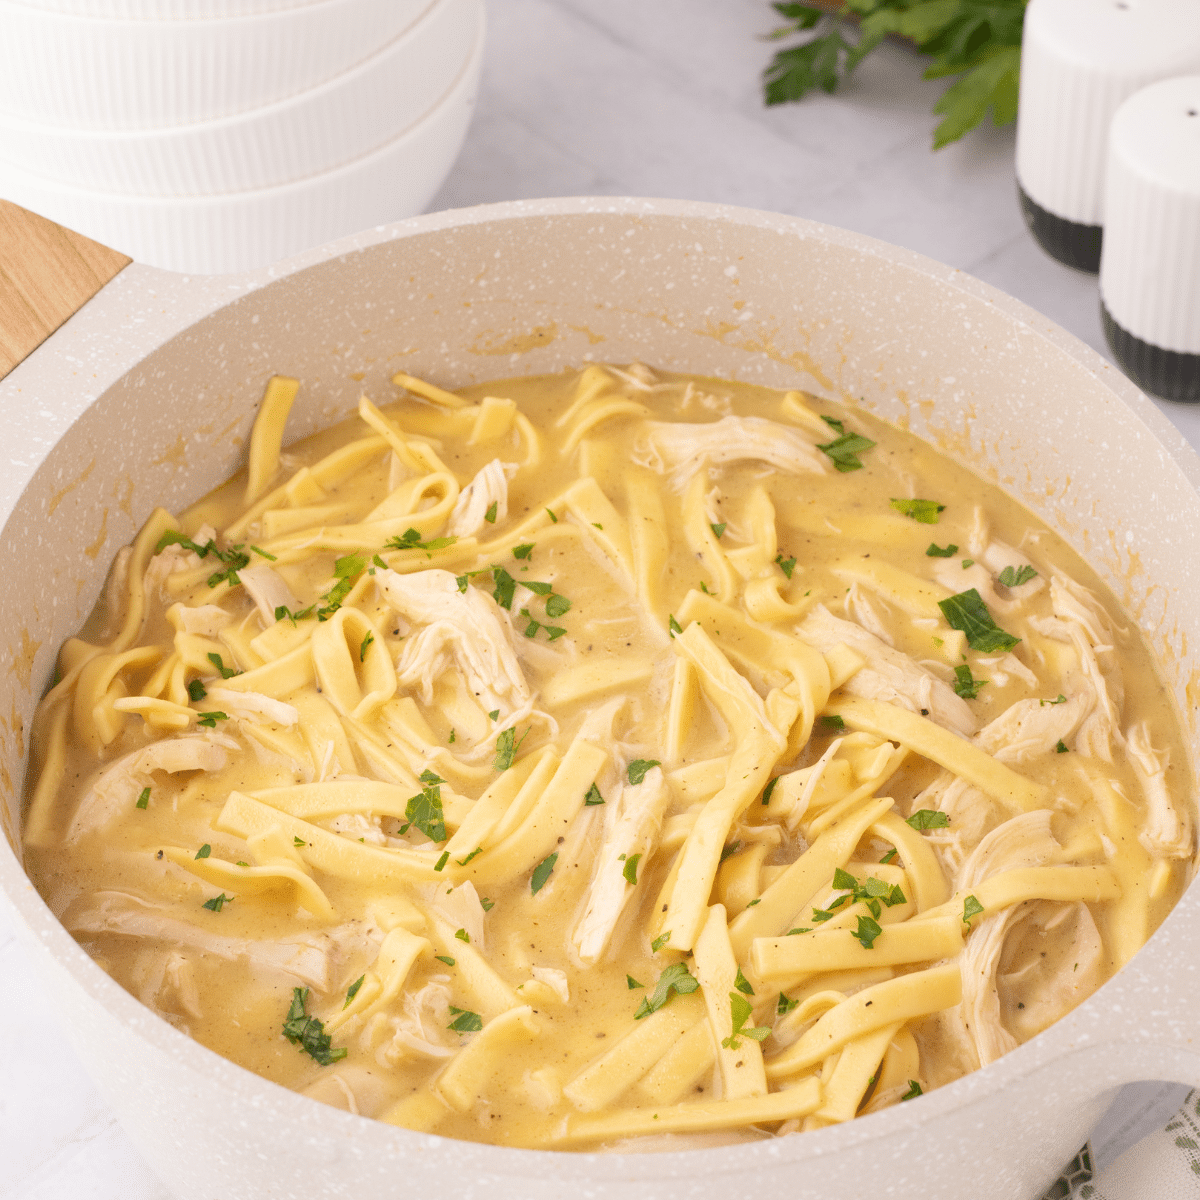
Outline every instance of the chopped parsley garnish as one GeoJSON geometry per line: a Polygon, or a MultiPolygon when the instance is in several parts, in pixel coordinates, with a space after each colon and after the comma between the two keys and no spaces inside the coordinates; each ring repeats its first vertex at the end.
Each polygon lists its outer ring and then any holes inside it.
{"type": "Polygon", "coordinates": [[[740,1037],[744,1036],[760,1042],[770,1035],[771,1029],[767,1026],[746,1028],[746,1023],[751,1019],[753,1011],[751,1003],[744,997],[735,992],[730,992],[731,1016],[731,1035],[722,1040],[721,1046],[734,1050],[740,1047],[740,1037]]]}
{"type": "Polygon", "coordinates": [[[456,966],[456,959],[450,956],[444,955],[435,955],[434,957],[438,960],[451,967],[456,966]]]}
{"type": "Polygon", "coordinates": [[[222,657],[219,653],[211,652],[207,654],[208,660],[212,663],[223,679],[229,679],[242,673],[234,668],[228,668],[224,666],[222,657]]]}
{"type": "Polygon", "coordinates": [[[197,703],[207,696],[207,691],[200,679],[193,679],[188,683],[187,688],[189,698],[192,702],[197,703]]]}
{"type": "Polygon", "coordinates": [[[662,972],[652,993],[644,998],[634,1014],[634,1020],[641,1019],[661,1009],[668,1001],[672,991],[680,995],[689,994],[699,989],[699,981],[689,973],[684,963],[674,963],[662,972]]]}
{"type": "Polygon", "coordinates": [[[470,937],[468,932],[463,928],[459,928],[454,935],[455,938],[465,943],[470,944],[470,937]]]}
{"type": "Polygon", "coordinates": [[[473,858],[482,853],[482,846],[478,846],[463,858],[455,861],[461,866],[466,866],[473,858]]]}
{"type": "Polygon", "coordinates": [[[526,543],[514,547],[511,552],[513,557],[517,559],[529,559],[536,543],[526,543]]]}
{"type": "Polygon", "coordinates": [[[139,795],[136,805],[137,809],[147,809],[150,797],[151,791],[150,787],[145,787],[139,795]]]}
{"type": "Polygon", "coordinates": [[[343,1006],[343,1010],[348,1007],[361,988],[365,980],[365,974],[354,981],[349,987],[346,994],[346,998],[343,1006]]]}
{"type": "Polygon", "coordinates": [[[594,806],[604,804],[605,802],[596,784],[593,782],[587,793],[585,793],[585,798],[584,802],[586,806],[594,806]]]}
{"type": "Polygon", "coordinates": [[[933,500],[892,498],[891,507],[897,511],[921,523],[930,524],[938,524],[938,515],[947,507],[933,500]]]}
{"type": "Polygon", "coordinates": [[[829,729],[841,731],[846,728],[843,718],[839,715],[823,715],[820,719],[821,723],[829,729]]]}
{"type": "Polygon", "coordinates": [[[669,940],[671,936],[671,931],[667,930],[651,942],[651,946],[652,952],[658,953],[669,940]]]}
{"type": "Polygon", "coordinates": [[[776,1010],[778,1015],[782,1017],[800,1005],[800,1000],[788,998],[783,992],[779,992],[776,1010]]]}
{"type": "Polygon", "coordinates": [[[447,740],[449,744],[454,744],[456,740],[456,733],[454,729],[451,729],[447,740]]]}
{"type": "Polygon", "coordinates": [[[530,883],[531,893],[535,895],[544,887],[553,871],[559,856],[557,850],[544,858],[533,870],[530,883]]]}
{"type": "Polygon", "coordinates": [[[890,863],[897,858],[897,850],[894,846],[880,860],[881,865],[890,863]]]}
{"type": "Polygon", "coordinates": [[[494,907],[495,901],[486,897],[481,897],[480,902],[481,906],[486,913],[494,907]]]}
{"type": "Polygon", "coordinates": [[[513,602],[516,584],[515,579],[502,567],[496,567],[492,568],[494,586],[493,597],[497,604],[506,609],[510,610],[513,602]]]}
{"type": "Polygon", "coordinates": [[[234,898],[227,896],[223,893],[203,903],[202,907],[216,913],[220,913],[225,903],[232,903],[234,898]]]}
{"type": "Polygon", "coordinates": [[[913,1099],[923,1095],[922,1087],[918,1081],[910,1079],[908,1089],[900,1098],[901,1102],[913,1099]]]}
{"type": "Polygon", "coordinates": [[[840,434],[844,433],[844,423],[840,420],[821,414],[821,420],[840,434]]]}
{"type": "Polygon", "coordinates": [[[489,719],[494,722],[498,719],[499,715],[499,709],[495,709],[488,712],[489,719]]]}
{"type": "Polygon", "coordinates": [[[502,771],[511,768],[517,751],[531,730],[531,725],[521,737],[520,741],[516,741],[514,728],[510,728],[501,732],[498,736],[493,764],[495,770],[502,771]]]}
{"type": "Polygon", "coordinates": [[[792,578],[793,573],[796,563],[795,557],[784,558],[781,551],[774,561],[780,568],[788,579],[792,578]]]}
{"type": "Polygon", "coordinates": [[[949,544],[943,548],[931,542],[925,553],[929,557],[949,558],[955,555],[958,551],[958,546],[955,544],[949,544]]]}
{"type": "Polygon", "coordinates": [[[551,584],[545,582],[526,580],[521,585],[538,595],[543,596],[549,595],[553,590],[551,584]]]}
{"type": "Polygon", "coordinates": [[[938,602],[939,607],[951,627],[964,633],[971,648],[980,652],[1010,651],[1022,640],[1006,632],[996,625],[977,589],[972,588],[938,602]]]}
{"type": "Polygon", "coordinates": [[[938,828],[946,828],[950,823],[950,818],[948,814],[939,810],[923,809],[915,812],[906,819],[906,823],[915,830],[919,831],[938,828]]]}
{"type": "Polygon", "coordinates": [[[1026,564],[1014,571],[1013,566],[1006,566],[999,575],[998,580],[1003,586],[1010,588],[1018,587],[1036,577],[1039,573],[1031,565],[1026,564]]]}
{"type": "Polygon", "coordinates": [[[331,1037],[324,1032],[323,1023],[315,1017],[306,1014],[306,1005],[309,989],[296,987],[293,991],[293,999],[282,1029],[284,1036],[293,1044],[297,1045],[321,1065],[328,1065],[345,1057],[349,1053],[346,1048],[331,1049],[331,1037]]]}
{"type": "Polygon", "coordinates": [[[1055,748],[1056,752],[1060,754],[1068,752],[1068,748],[1062,740],[1060,739],[1056,744],[1055,748]]]}
{"type": "Polygon", "coordinates": [[[277,561],[277,556],[273,555],[258,547],[251,545],[251,551],[271,561],[277,561]]]}
{"type": "Polygon", "coordinates": [[[851,936],[858,940],[865,949],[872,949],[876,938],[880,935],[882,929],[878,922],[872,918],[861,914],[858,918],[858,925],[857,930],[852,932],[851,936]]]}
{"type": "Polygon", "coordinates": [[[670,637],[674,638],[676,634],[682,633],[682,628],[673,614],[669,614],[668,627],[670,637]]]}
{"type": "Polygon", "coordinates": [[[768,782],[763,791],[762,796],[762,805],[768,805],[774,790],[777,785],[779,777],[775,776],[768,782]]]}
{"type": "Polygon", "coordinates": [[[735,854],[740,849],[741,841],[734,841],[723,846],[719,861],[719,863],[723,863],[728,858],[735,854]]]}
{"type": "MultiPolygon", "coordinates": [[[[857,433],[845,433],[830,443],[818,444],[816,448],[826,454],[833,462],[838,471],[844,473],[860,469],[863,465],[857,456],[877,444],[857,433]]],[[[838,429],[842,428],[841,422],[837,422],[838,429]]]]}
{"type": "MultiPolygon", "coordinates": [[[[443,549],[456,543],[457,537],[441,537],[423,541],[419,530],[410,527],[402,535],[391,538],[385,544],[385,549],[405,550],[414,549],[424,551],[431,559],[433,551],[443,549]]],[[[366,564],[364,560],[363,566],[358,568],[360,572],[366,564]]]]}
{"type": "Polygon", "coordinates": [[[717,539],[721,538],[727,527],[727,523],[711,523],[710,526],[714,535],[717,539]]]}
{"type": "MultiPolygon", "coordinates": [[[[850,903],[863,902],[876,921],[880,915],[882,906],[892,907],[906,902],[906,898],[899,885],[892,885],[875,877],[869,877],[861,885],[853,874],[841,868],[834,871],[833,887],[845,893],[830,902],[828,910],[813,909],[813,920],[818,923],[831,919],[835,911],[850,903]]],[[[860,916],[859,932],[852,935],[861,939],[860,934],[870,939],[862,944],[868,949],[879,931],[875,921],[864,927],[860,916]],[[871,934],[870,929],[874,924],[876,932],[871,934]]]]}
{"type": "Polygon", "coordinates": [[[964,663],[954,667],[955,675],[954,691],[960,698],[972,700],[976,698],[980,689],[987,684],[987,680],[974,678],[969,665],[964,663]]]}
{"type": "Polygon", "coordinates": [[[372,558],[372,562],[375,567],[382,569],[388,569],[387,563],[382,559],[380,555],[376,553],[372,558]]]}
{"type": "Polygon", "coordinates": [[[459,1033],[480,1032],[484,1026],[480,1014],[450,1005],[449,1009],[450,1013],[455,1014],[455,1018],[447,1027],[459,1033]]]}
{"type": "Polygon", "coordinates": [[[566,634],[566,628],[542,624],[532,617],[527,608],[521,608],[520,615],[526,617],[528,622],[523,634],[527,638],[534,638],[540,630],[545,630],[551,643],[566,634]]]}
{"type": "Polygon", "coordinates": [[[548,508],[544,509],[550,518],[553,523],[558,523],[558,519],[554,512],[548,508]]]}
{"type": "Polygon", "coordinates": [[[498,508],[498,501],[493,501],[489,506],[485,513],[485,520],[489,523],[496,523],[498,508]]]}
{"type": "MultiPolygon", "coordinates": [[[[435,872],[440,872],[444,869],[450,858],[450,851],[444,851],[439,857],[434,866],[435,872]]],[[[363,839],[359,838],[361,842],[363,839]]]]}
{"type": "Polygon", "coordinates": [[[627,974],[627,989],[629,990],[644,989],[645,985],[635,980],[632,976],[627,974]]]}
{"type": "Polygon", "coordinates": [[[984,907],[974,895],[968,895],[965,900],[962,919],[964,924],[970,925],[972,919],[985,911],[984,907]]]}
{"type": "Polygon", "coordinates": [[[642,856],[640,853],[630,856],[626,861],[623,870],[623,876],[627,883],[636,886],[637,882],[637,865],[642,856]]]}
{"type": "Polygon", "coordinates": [[[200,848],[195,855],[195,860],[200,860],[207,859],[211,854],[211,844],[205,843],[200,848]]]}
{"type": "Polygon", "coordinates": [[[559,618],[569,611],[572,605],[571,601],[565,597],[557,594],[551,594],[545,601],[546,612],[549,617],[554,618],[559,618]]]}
{"type": "Polygon", "coordinates": [[[740,967],[738,967],[735,978],[734,987],[740,992],[746,995],[755,995],[754,989],[746,979],[740,967]]]}
{"type": "Polygon", "coordinates": [[[214,573],[207,581],[211,589],[226,580],[232,587],[241,583],[236,571],[249,565],[250,560],[249,555],[244,552],[242,544],[237,544],[224,551],[217,548],[215,541],[211,539],[202,546],[174,531],[166,531],[156,545],[155,554],[161,553],[168,545],[177,544],[196,554],[202,559],[212,553],[227,569],[214,573]]]}
{"type": "Polygon", "coordinates": [[[967,569],[974,565],[975,560],[967,558],[963,560],[961,565],[963,570],[967,569]]]}
{"type": "Polygon", "coordinates": [[[1039,706],[1051,705],[1052,706],[1061,704],[1066,702],[1066,697],[1061,693],[1053,700],[1039,700],[1039,706]]]}
{"type": "Polygon", "coordinates": [[[365,653],[374,640],[374,635],[368,631],[364,637],[360,646],[360,662],[365,662],[365,653]]]}
{"type": "Polygon", "coordinates": [[[424,771],[420,778],[425,787],[406,802],[405,821],[399,831],[402,837],[411,826],[416,828],[434,843],[444,842],[447,837],[440,787],[444,780],[429,771],[424,771]]]}
{"type": "Polygon", "coordinates": [[[204,727],[211,728],[215,728],[217,720],[228,720],[229,718],[227,714],[221,711],[212,711],[208,712],[203,712],[198,715],[197,724],[204,727]]]}
{"type": "Polygon", "coordinates": [[[746,908],[752,907],[758,905],[761,901],[761,897],[758,897],[748,902],[746,908]]]}
{"type": "Polygon", "coordinates": [[[627,773],[630,784],[636,786],[642,783],[646,775],[653,767],[660,766],[659,760],[652,760],[636,759],[628,764],[627,773]]]}
{"type": "Polygon", "coordinates": [[[293,842],[293,848],[301,848],[309,844],[302,839],[298,835],[294,835],[293,842]]]}

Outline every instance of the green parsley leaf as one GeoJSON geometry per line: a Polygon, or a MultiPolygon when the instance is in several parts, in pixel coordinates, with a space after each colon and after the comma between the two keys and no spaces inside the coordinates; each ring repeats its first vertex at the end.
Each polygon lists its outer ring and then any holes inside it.
{"type": "Polygon", "coordinates": [[[762,805],[769,805],[774,790],[778,782],[779,776],[774,776],[765,787],[762,794],[762,805]]]}
{"type": "Polygon", "coordinates": [[[498,501],[493,501],[489,506],[485,513],[485,520],[489,523],[496,523],[498,508],[498,501]]]}
{"type": "Polygon", "coordinates": [[[522,608],[518,614],[527,618],[528,622],[524,631],[524,636],[527,638],[533,638],[541,627],[540,623],[533,619],[527,608],[522,608]]]}
{"type": "Polygon", "coordinates": [[[744,975],[739,965],[736,973],[734,985],[737,990],[746,995],[754,995],[755,993],[753,988],[744,976],[744,975]]]}
{"type": "Polygon", "coordinates": [[[1038,573],[1031,565],[1025,564],[1015,571],[1012,566],[1006,566],[1001,572],[998,578],[999,583],[1008,588],[1014,588],[1020,586],[1036,577],[1038,573]]]}
{"type": "Polygon", "coordinates": [[[627,989],[630,990],[643,989],[646,986],[635,980],[632,976],[627,974],[627,989]]]}
{"type": "Polygon", "coordinates": [[[546,599],[545,605],[547,616],[557,619],[561,617],[571,609],[572,602],[564,596],[553,594],[546,599]]]}
{"type": "Polygon", "coordinates": [[[552,593],[552,585],[544,582],[528,580],[523,582],[523,586],[538,595],[544,596],[552,593]]]}
{"type": "Polygon", "coordinates": [[[872,949],[876,938],[881,934],[882,928],[878,922],[870,917],[861,914],[858,918],[858,925],[857,930],[852,932],[851,936],[858,940],[865,949],[872,949]]]}
{"type": "Polygon", "coordinates": [[[634,1015],[634,1019],[640,1019],[660,1010],[668,1001],[673,990],[678,995],[690,994],[698,989],[699,981],[689,973],[684,963],[675,963],[665,969],[660,975],[655,988],[649,996],[644,998],[634,1015]]]}
{"type": "Polygon", "coordinates": [[[822,414],[820,419],[841,435],[845,433],[844,423],[840,420],[822,414]]]}
{"type": "Polygon", "coordinates": [[[732,1027],[730,1036],[722,1040],[721,1046],[735,1050],[740,1047],[739,1037],[744,1036],[757,1041],[763,1041],[771,1032],[769,1027],[746,1028],[746,1022],[752,1017],[753,1007],[746,998],[736,992],[730,992],[731,1018],[732,1027]]]}
{"type": "MultiPolygon", "coordinates": [[[[411,527],[402,535],[394,537],[385,542],[385,548],[399,550],[417,549],[426,553],[428,558],[432,558],[432,552],[438,550],[446,548],[456,543],[458,538],[453,536],[436,538],[425,541],[417,529],[411,527]]],[[[366,565],[365,560],[359,559],[362,565],[353,573],[357,574],[366,565]]],[[[337,560],[341,563],[348,560],[337,560]]]]}
{"type": "Polygon", "coordinates": [[[623,869],[623,878],[630,884],[636,886],[637,882],[637,865],[642,856],[640,853],[632,855],[628,858],[623,869]]]}
{"type": "Polygon", "coordinates": [[[447,1027],[459,1033],[480,1032],[483,1027],[482,1017],[474,1012],[457,1008],[451,1005],[448,1010],[453,1014],[457,1014],[454,1019],[447,1027]]]}
{"type": "Polygon", "coordinates": [[[938,514],[944,510],[946,506],[935,501],[922,499],[908,499],[892,498],[891,507],[897,511],[921,523],[930,524],[938,524],[938,514]]]}
{"type": "Polygon", "coordinates": [[[1021,639],[1007,633],[996,625],[977,589],[973,588],[937,602],[950,627],[965,633],[970,647],[980,652],[1008,651],[1017,645],[1021,639]]]}
{"type": "Polygon", "coordinates": [[[223,679],[229,679],[242,673],[238,670],[224,666],[222,656],[214,652],[207,653],[207,658],[217,670],[223,679]]]}
{"type": "Polygon", "coordinates": [[[669,614],[668,628],[670,637],[674,638],[676,634],[682,633],[682,629],[673,614],[669,614]]]}
{"type": "Polygon", "coordinates": [[[728,858],[735,854],[740,849],[741,841],[734,841],[723,846],[720,858],[718,863],[722,863],[728,858]]]}
{"type": "Polygon", "coordinates": [[[346,994],[346,998],[343,1006],[343,1010],[348,1007],[361,988],[365,980],[365,974],[354,981],[349,987],[346,994]]]}
{"type": "Polygon", "coordinates": [[[961,565],[963,570],[967,569],[974,565],[975,560],[969,558],[963,560],[961,565]]]}
{"type": "Polygon", "coordinates": [[[434,957],[438,960],[451,967],[456,966],[456,960],[452,957],[444,955],[435,955],[434,957]]]}
{"type": "Polygon", "coordinates": [[[511,610],[517,581],[502,567],[493,567],[494,588],[493,597],[497,604],[506,609],[511,610]]]}
{"type": "Polygon", "coordinates": [[[547,632],[549,642],[552,642],[565,635],[567,631],[564,627],[550,626],[541,627],[547,632]]]}
{"type": "Polygon", "coordinates": [[[258,547],[253,545],[249,548],[255,553],[270,561],[277,561],[277,556],[273,555],[258,547]]]}
{"type": "Polygon", "coordinates": [[[954,669],[955,675],[954,691],[961,698],[971,700],[976,699],[980,689],[987,684],[987,680],[973,678],[969,664],[958,664],[954,669]]]}
{"type": "Polygon", "coordinates": [[[923,809],[915,812],[906,819],[906,823],[915,830],[919,831],[947,827],[950,823],[950,818],[948,814],[939,810],[923,809]]]}
{"type": "Polygon", "coordinates": [[[459,928],[454,935],[455,938],[468,944],[470,943],[470,937],[468,932],[463,928],[459,928]]]}
{"type": "Polygon", "coordinates": [[[1039,706],[1051,705],[1052,706],[1061,704],[1066,702],[1066,697],[1061,693],[1053,700],[1039,700],[1039,706]]]}
{"type": "Polygon", "coordinates": [[[139,809],[147,809],[150,797],[151,791],[150,787],[146,787],[140,793],[135,806],[139,809]]]}
{"type": "Polygon", "coordinates": [[[788,579],[792,578],[793,573],[796,563],[795,557],[784,559],[782,552],[779,552],[774,562],[778,565],[788,579]]]}
{"type": "Polygon", "coordinates": [[[503,771],[511,768],[517,751],[533,727],[529,726],[519,741],[516,741],[514,728],[510,728],[501,732],[497,738],[496,751],[493,762],[494,770],[503,771]]]}
{"type": "Polygon", "coordinates": [[[302,839],[298,835],[294,835],[293,842],[293,847],[299,849],[309,844],[302,839]]]}
{"type": "Polygon", "coordinates": [[[364,637],[360,647],[360,662],[365,662],[365,653],[374,640],[374,636],[369,630],[364,637]]]}
{"type": "Polygon", "coordinates": [[[747,903],[747,908],[752,907],[758,905],[761,901],[761,897],[757,897],[747,903]]]}
{"type": "Polygon", "coordinates": [[[666,931],[652,941],[651,946],[652,952],[656,953],[664,947],[671,937],[671,931],[666,931]]]}
{"type": "Polygon", "coordinates": [[[189,698],[192,702],[197,703],[203,699],[207,694],[207,690],[200,679],[193,679],[188,683],[187,688],[189,698]]]}
{"type": "Polygon", "coordinates": [[[720,540],[727,527],[727,523],[722,523],[718,524],[712,523],[710,526],[716,538],[720,540]]]}
{"type": "Polygon", "coordinates": [[[556,515],[548,508],[544,509],[548,515],[553,523],[558,523],[558,519],[556,515]]]}
{"type": "Polygon", "coordinates": [[[221,912],[224,904],[232,902],[234,898],[227,896],[223,893],[203,903],[202,907],[209,910],[217,913],[221,912]]]}
{"type": "Polygon", "coordinates": [[[481,906],[485,912],[489,911],[495,906],[495,901],[483,896],[480,900],[481,906]]]}
{"type": "Polygon", "coordinates": [[[777,1015],[784,1016],[800,1005],[799,999],[792,999],[788,997],[782,992],[779,992],[776,1009],[777,1015]]]}
{"type": "Polygon", "coordinates": [[[913,1099],[923,1095],[922,1087],[918,1081],[909,1079],[909,1089],[899,1098],[901,1102],[913,1099]]]}
{"type": "Polygon", "coordinates": [[[449,861],[450,855],[450,851],[444,851],[439,857],[434,866],[434,870],[437,872],[441,872],[449,861]]]}
{"type": "Polygon", "coordinates": [[[1068,752],[1068,748],[1062,740],[1060,739],[1056,744],[1055,748],[1056,752],[1060,754],[1068,752]]]}
{"type": "Polygon", "coordinates": [[[324,1032],[323,1022],[315,1017],[306,1014],[306,1003],[310,989],[295,987],[293,991],[293,999],[282,1029],[284,1036],[293,1044],[297,1045],[321,1065],[329,1065],[347,1056],[348,1050],[344,1048],[331,1049],[331,1036],[324,1032]]]}
{"type": "Polygon", "coordinates": [[[628,764],[627,773],[630,784],[634,786],[640,785],[649,771],[654,767],[661,765],[659,760],[652,760],[636,759],[628,764]]]}
{"type": "Polygon", "coordinates": [[[553,871],[559,856],[557,850],[544,858],[534,869],[531,876],[531,894],[536,895],[545,885],[553,871]]]}
{"type": "Polygon", "coordinates": [[[894,846],[880,860],[881,865],[889,863],[896,859],[897,855],[897,850],[894,846]]]}
{"type": "Polygon", "coordinates": [[[826,454],[833,462],[838,472],[845,473],[860,469],[864,465],[858,460],[858,455],[873,447],[876,443],[856,433],[844,434],[828,444],[818,444],[816,448],[826,454]]]}
{"type": "Polygon", "coordinates": [[[929,557],[949,558],[955,555],[958,551],[958,546],[955,544],[948,544],[945,548],[939,547],[934,543],[931,542],[925,553],[929,557]]]}
{"type": "Polygon", "coordinates": [[[387,564],[378,553],[373,555],[372,564],[378,568],[387,569],[387,564]]]}
{"type": "Polygon", "coordinates": [[[200,860],[207,859],[211,854],[211,844],[205,843],[200,848],[195,855],[195,860],[200,860]]]}
{"type": "Polygon", "coordinates": [[[968,895],[965,900],[962,921],[969,926],[972,919],[985,911],[984,907],[974,895],[968,895]]]}
{"type": "Polygon", "coordinates": [[[536,543],[526,543],[514,547],[511,552],[513,557],[517,559],[529,559],[536,543]]]}
{"type": "Polygon", "coordinates": [[[461,866],[467,865],[471,860],[482,852],[482,846],[478,846],[462,859],[457,859],[456,862],[461,866]]]}
{"type": "Polygon", "coordinates": [[[585,796],[585,806],[594,806],[604,804],[605,802],[594,781],[585,796]]]}
{"type": "Polygon", "coordinates": [[[814,907],[812,918],[816,923],[822,923],[832,919],[835,914],[831,911],[819,909],[814,907]]]}
{"type": "Polygon", "coordinates": [[[228,720],[229,718],[227,714],[221,711],[211,711],[198,714],[197,725],[209,728],[215,728],[217,720],[228,720]]]}
{"type": "Polygon", "coordinates": [[[456,733],[454,729],[451,729],[447,740],[448,744],[454,744],[456,741],[456,733]]]}
{"type": "Polygon", "coordinates": [[[820,717],[820,721],[826,728],[840,732],[846,728],[843,718],[839,715],[824,715],[820,717]]]}
{"type": "Polygon", "coordinates": [[[794,928],[789,930],[786,936],[790,936],[808,933],[814,931],[810,928],[807,927],[803,928],[794,928]]]}
{"type": "Polygon", "coordinates": [[[488,714],[489,718],[494,722],[498,719],[500,709],[491,710],[488,714]]]}
{"type": "Polygon", "coordinates": [[[858,887],[858,882],[855,876],[841,868],[837,868],[834,873],[833,880],[833,887],[838,890],[850,890],[852,891],[858,887]]]}
{"type": "Polygon", "coordinates": [[[440,795],[440,779],[439,782],[427,786],[407,801],[405,812],[405,824],[401,830],[402,835],[410,827],[415,827],[434,843],[444,842],[447,838],[442,801],[440,795]]]}

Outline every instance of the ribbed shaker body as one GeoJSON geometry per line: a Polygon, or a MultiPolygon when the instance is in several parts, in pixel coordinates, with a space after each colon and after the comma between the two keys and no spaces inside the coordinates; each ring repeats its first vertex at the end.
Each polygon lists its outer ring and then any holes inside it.
{"type": "Polygon", "coordinates": [[[1125,371],[1146,390],[1171,399],[1200,401],[1200,73],[1151,84],[1124,102],[1111,123],[1105,190],[1106,226],[1100,277],[1102,311],[1110,345],[1125,371]]]}
{"type": "Polygon", "coordinates": [[[1147,84],[1171,76],[1200,71],[1200,4],[1195,0],[1029,0],[1024,23],[1015,169],[1026,221],[1047,252],[1073,266],[1092,271],[1098,270],[1104,217],[1104,174],[1109,122],[1123,100],[1147,84]]]}

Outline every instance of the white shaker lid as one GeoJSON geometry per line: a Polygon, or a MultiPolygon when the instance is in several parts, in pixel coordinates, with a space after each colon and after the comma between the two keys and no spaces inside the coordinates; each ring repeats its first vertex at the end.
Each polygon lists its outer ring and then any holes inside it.
{"type": "Polygon", "coordinates": [[[1100,228],[1104,223],[1104,168],[1109,122],[1120,104],[1137,90],[1159,79],[1200,70],[1200,0],[1030,0],[1024,20],[1016,157],[1017,180],[1026,197],[1054,217],[1083,226],[1100,228]]]}
{"type": "MultiPolygon", "coordinates": [[[[1195,396],[1176,394],[1167,398],[1200,400],[1200,73],[1150,84],[1124,102],[1114,116],[1110,131],[1105,194],[1106,219],[1099,288],[1109,342],[1124,366],[1144,388],[1166,396],[1161,383],[1139,377],[1137,364],[1125,361],[1135,352],[1144,358],[1149,348],[1193,362],[1195,396]]],[[[1174,362],[1174,372],[1189,369],[1187,362],[1174,362]]]]}

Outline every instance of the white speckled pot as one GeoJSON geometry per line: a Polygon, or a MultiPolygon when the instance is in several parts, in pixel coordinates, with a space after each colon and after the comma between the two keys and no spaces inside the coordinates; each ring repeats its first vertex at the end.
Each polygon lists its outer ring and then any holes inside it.
{"type": "Polygon", "coordinates": [[[305,381],[288,435],[296,438],[349,412],[362,391],[386,401],[397,368],[451,387],[513,374],[554,371],[593,356],[800,388],[845,399],[907,426],[997,482],[1054,525],[1087,556],[1150,634],[1196,746],[1200,661],[1200,461],[1157,410],[1100,357],[1028,308],[956,271],[867,238],[793,218],[707,205],[659,201],[582,199],[501,205],[402,221],[245,277],[189,279],[131,265],[0,386],[7,460],[0,474],[0,603],[6,663],[0,683],[0,797],[8,845],[0,845],[0,879],[76,1048],[162,1180],[185,1200],[390,1199],[489,1200],[728,1200],[732,1197],[1032,1200],[1076,1151],[1117,1085],[1146,1078],[1200,1084],[1200,895],[1194,886],[1133,962],[1067,1018],[988,1068],[917,1100],[845,1125],[785,1139],[702,1151],[630,1156],[513,1151],[412,1133],[333,1110],[261,1080],[190,1041],[133,1000],[80,951],[26,880],[15,848],[30,715],[52,672],[55,649],[92,607],[110,559],[158,503],[178,509],[237,468],[266,377],[282,371],[305,381]]]}

